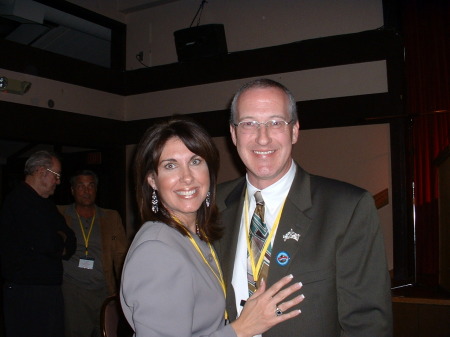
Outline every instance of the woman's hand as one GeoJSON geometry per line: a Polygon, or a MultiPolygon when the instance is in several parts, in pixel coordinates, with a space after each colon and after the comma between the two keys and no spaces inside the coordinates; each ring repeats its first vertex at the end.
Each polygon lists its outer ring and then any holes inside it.
{"type": "Polygon", "coordinates": [[[303,301],[304,295],[297,296],[290,300],[283,302],[284,300],[302,287],[302,283],[295,283],[284,289],[282,288],[292,281],[293,277],[292,274],[284,277],[266,290],[266,284],[264,280],[261,280],[261,285],[257,290],[247,301],[239,318],[231,324],[238,337],[251,337],[258,334],[261,334],[278,324],[299,315],[301,311],[297,309],[287,312],[289,309],[303,301]]]}

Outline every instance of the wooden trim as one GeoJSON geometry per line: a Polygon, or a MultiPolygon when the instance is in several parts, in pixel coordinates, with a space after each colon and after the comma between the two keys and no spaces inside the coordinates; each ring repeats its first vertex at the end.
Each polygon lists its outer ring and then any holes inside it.
{"type": "Polygon", "coordinates": [[[408,297],[403,297],[393,296],[392,298],[392,302],[397,303],[407,303],[418,304],[435,305],[439,305],[450,306],[450,299],[432,298],[428,298],[408,297]]]}
{"type": "Polygon", "coordinates": [[[389,199],[388,190],[387,188],[379,192],[373,196],[377,210],[389,204],[389,199]]]}

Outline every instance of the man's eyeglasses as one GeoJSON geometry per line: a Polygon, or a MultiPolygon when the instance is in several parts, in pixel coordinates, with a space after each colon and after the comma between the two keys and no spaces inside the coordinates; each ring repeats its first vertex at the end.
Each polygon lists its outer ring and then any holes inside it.
{"type": "Polygon", "coordinates": [[[54,171],[50,169],[47,168],[45,169],[55,175],[56,179],[62,180],[61,179],[61,174],[54,171]]]}
{"type": "Polygon", "coordinates": [[[237,123],[233,123],[234,126],[244,133],[255,133],[259,129],[261,125],[264,125],[268,130],[273,131],[284,132],[286,128],[287,125],[292,123],[294,121],[292,120],[288,122],[287,122],[283,120],[270,120],[265,122],[251,121],[244,121],[237,123]]]}

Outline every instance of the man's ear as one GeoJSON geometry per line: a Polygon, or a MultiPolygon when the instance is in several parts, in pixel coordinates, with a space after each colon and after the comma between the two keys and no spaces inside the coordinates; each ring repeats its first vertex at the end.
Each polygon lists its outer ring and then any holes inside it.
{"type": "Polygon", "coordinates": [[[300,128],[300,124],[298,120],[293,126],[292,135],[292,144],[296,144],[298,140],[299,132],[300,128]]]}
{"type": "Polygon", "coordinates": [[[236,127],[233,126],[235,125],[230,124],[230,132],[232,140],[235,146],[236,146],[236,127]]]}

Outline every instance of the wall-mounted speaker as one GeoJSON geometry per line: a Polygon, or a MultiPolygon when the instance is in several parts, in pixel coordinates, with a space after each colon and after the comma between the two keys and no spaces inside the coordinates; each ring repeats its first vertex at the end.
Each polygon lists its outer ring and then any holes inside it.
{"type": "Polygon", "coordinates": [[[179,30],[174,32],[175,43],[178,59],[180,62],[204,57],[215,56],[228,53],[224,27],[222,24],[208,24],[179,30]]]}

